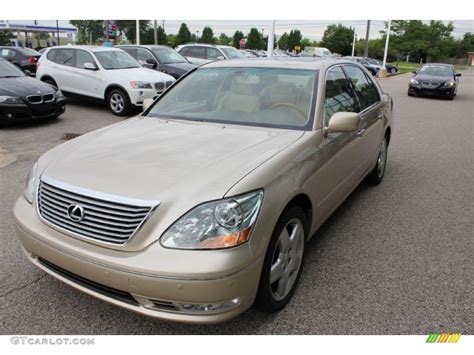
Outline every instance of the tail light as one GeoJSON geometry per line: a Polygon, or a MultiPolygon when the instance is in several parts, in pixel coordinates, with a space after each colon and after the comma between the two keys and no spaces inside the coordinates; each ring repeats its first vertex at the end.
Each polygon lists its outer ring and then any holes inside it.
{"type": "Polygon", "coordinates": [[[36,64],[38,61],[38,57],[32,56],[31,55],[28,59],[29,64],[36,64]]]}

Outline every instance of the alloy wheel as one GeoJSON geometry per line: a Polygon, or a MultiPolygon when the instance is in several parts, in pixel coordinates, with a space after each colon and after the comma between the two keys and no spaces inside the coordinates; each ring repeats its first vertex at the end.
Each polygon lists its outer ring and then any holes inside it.
{"type": "Polygon", "coordinates": [[[116,93],[114,93],[110,98],[110,106],[111,108],[114,112],[119,113],[123,111],[125,103],[123,98],[120,94],[116,93]]]}

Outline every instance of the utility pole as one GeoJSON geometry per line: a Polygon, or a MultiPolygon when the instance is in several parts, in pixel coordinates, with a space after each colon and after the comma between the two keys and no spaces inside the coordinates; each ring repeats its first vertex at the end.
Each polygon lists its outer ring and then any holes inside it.
{"type": "Polygon", "coordinates": [[[367,20],[366,36],[365,41],[364,53],[364,57],[368,57],[369,45],[369,40],[370,28],[370,24],[371,20],[367,20]]]}
{"type": "Polygon", "coordinates": [[[60,21],[56,20],[56,28],[57,42],[58,47],[60,44],[59,27],[59,22],[60,21]]]}
{"type": "MultiPolygon", "coordinates": [[[[274,42],[275,24],[275,20],[272,20],[270,26],[270,32],[268,36],[267,47],[267,57],[271,57],[273,56],[274,42]]],[[[262,32],[263,34],[263,30],[262,28],[262,32]]]]}
{"type": "Polygon", "coordinates": [[[136,44],[139,45],[140,45],[140,25],[139,20],[136,20],[136,44]]]}
{"type": "Polygon", "coordinates": [[[351,56],[354,56],[355,52],[356,35],[355,27],[353,30],[353,39],[352,48],[352,52],[351,56]]]}
{"type": "Polygon", "coordinates": [[[157,45],[158,43],[157,25],[157,20],[154,20],[154,44],[157,45]]]}
{"type": "Polygon", "coordinates": [[[391,28],[391,19],[388,23],[388,27],[386,35],[385,49],[384,51],[383,68],[386,69],[386,61],[388,52],[389,40],[391,28]]]}

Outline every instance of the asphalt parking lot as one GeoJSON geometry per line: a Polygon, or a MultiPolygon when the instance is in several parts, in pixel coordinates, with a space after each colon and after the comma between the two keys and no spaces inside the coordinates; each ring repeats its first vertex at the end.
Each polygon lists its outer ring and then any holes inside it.
{"type": "Polygon", "coordinates": [[[0,240],[2,244],[0,263],[0,334],[426,334],[434,332],[449,332],[474,333],[472,302],[474,186],[473,170],[474,162],[474,69],[463,70],[458,95],[454,101],[407,96],[407,74],[380,80],[382,87],[393,96],[395,104],[395,128],[389,150],[387,171],[383,183],[377,187],[362,183],[326,223],[309,244],[299,287],[289,305],[278,314],[269,315],[252,309],[230,322],[212,326],[199,326],[176,324],[146,318],[97,300],[57,281],[31,265],[23,255],[12,224],[12,207],[16,198],[22,193],[27,172],[41,154],[64,141],[66,134],[81,134],[120,121],[100,105],[70,101],[65,114],[59,120],[0,128],[0,240]]]}

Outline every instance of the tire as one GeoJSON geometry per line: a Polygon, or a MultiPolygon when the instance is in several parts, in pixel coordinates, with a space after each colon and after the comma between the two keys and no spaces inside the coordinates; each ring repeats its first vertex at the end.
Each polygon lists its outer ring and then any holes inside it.
{"type": "Polygon", "coordinates": [[[397,69],[395,67],[391,67],[393,68],[390,68],[389,72],[391,73],[389,74],[393,74],[392,75],[397,73],[397,69]]]}
{"type": "Polygon", "coordinates": [[[414,93],[410,93],[408,90],[407,94],[408,96],[412,96],[412,97],[416,95],[414,93]]]}
{"type": "Polygon", "coordinates": [[[256,298],[255,304],[256,308],[266,312],[273,313],[278,311],[285,307],[292,297],[301,275],[305,248],[308,232],[308,224],[306,215],[301,207],[294,205],[285,210],[277,223],[273,233],[265,256],[259,287],[256,298]]]}
{"type": "Polygon", "coordinates": [[[114,89],[110,91],[107,97],[107,104],[110,110],[114,115],[123,117],[128,115],[131,111],[132,107],[131,102],[127,93],[120,89],[114,89]]]}
{"type": "Polygon", "coordinates": [[[376,164],[372,172],[368,176],[368,181],[374,185],[379,185],[382,181],[385,173],[388,151],[388,140],[386,135],[382,142],[376,164]]]}
{"type": "Polygon", "coordinates": [[[55,83],[54,79],[50,78],[44,78],[46,79],[42,80],[43,82],[52,86],[56,88],[58,87],[56,81],[55,83]]]}

